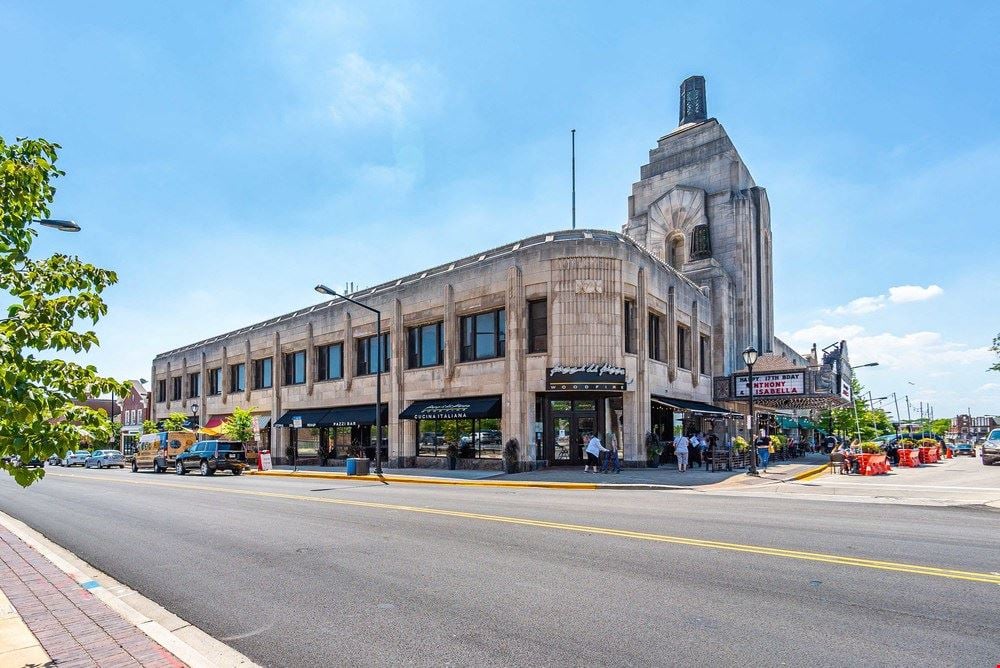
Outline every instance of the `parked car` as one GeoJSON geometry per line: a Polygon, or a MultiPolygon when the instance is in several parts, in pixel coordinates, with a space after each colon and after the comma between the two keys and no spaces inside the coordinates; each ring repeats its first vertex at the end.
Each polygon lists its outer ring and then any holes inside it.
{"type": "Polygon", "coordinates": [[[5,461],[14,466],[18,466],[28,468],[35,467],[39,468],[44,467],[44,462],[36,457],[31,459],[26,463],[24,463],[20,456],[16,454],[5,458],[5,461]]]}
{"type": "Polygon", "coordinates": [[[65,458],[63,460],[62,465],[67,467],[78,466],[85,466],[86,461],[91,455],[90,451],[82,450],[76,451],[68,451],[65,458]]]}
{"type": "Polygon", "coordinates": [[[44,468],[44,461],[36,457],[34,457],[27,462],[22,465],[26,468],[44,468]]]}
{"type": "Polygon", "coordinates": [[[987,438],[983,443],[981,447],[981,457],[984,465],[989,465],[1000,461],[1000,429],[993,429],[987,438]]]}
{"type": "Polygon", "coordinates": [[[84,466],[87,468],[95,467],[100,469],[113,467],[124,468],[124,459],[122,453],[116,450],[95,450],[90,457],[86,459],[84,466]]]}
{"type": "Polygon", "coordinates": [[[947,446],[954,456],[964,455],[974,457],[976,456],[976,449],[971,443],[955,443],[947,446]]]}
{"type": "Polygon", "coordinates": [[[54,454],[47,457],[46,463],[51,466],[62,466],[62,459],[58,454],[54,454]]]}
{"type": "Polygon", "coordinates": [[[176,457],[186,451],[196,443],[196,436],[190,432],[159,432],[151,434],[145,434],[140,437],[140,445],[132,461],[131,468],[133,474],[141,469],[151,469],[156,473],[161,473],[174,468],[176,457]]]}
{"type": "Polygon", "coordinates": [[[230,441],[209,440],[199,442],[185,452],[177,456],[175,460],[175,470],[178,475],[182,475],[191,470],[197,470],[204,476],[209,476],[219,471],[231,471],[233,475],[240,475],[246,467],[246,454],[244,445],[240,442],[230,441]]]}

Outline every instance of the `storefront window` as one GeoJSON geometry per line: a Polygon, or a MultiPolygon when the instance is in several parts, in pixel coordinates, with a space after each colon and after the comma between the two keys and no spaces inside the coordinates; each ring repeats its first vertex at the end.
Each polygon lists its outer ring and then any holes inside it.
{"type": "Polygon", "coordinates": [[[296,430],[297,442],[297,458],[301,459],[313,457],[318,457],[320,438],[320,430],[317,428],[301,428],[296,430]]]}
{"type": "Polygon", "coordinates": [[[572,402],[569,400],[551,400],[551,410],[554,412],[567,412],[572,410],[572,402]]]}
{"type": "Polygon", "coordinates": [[[417,452],[418,456],[446,457],[451,444],[457,448],[459,458],[500,458],[502,454],[503,442],[500,426],[501,420],[494,418],[482,419],[434,420],[418,420],[418,443],[417,452]]]}

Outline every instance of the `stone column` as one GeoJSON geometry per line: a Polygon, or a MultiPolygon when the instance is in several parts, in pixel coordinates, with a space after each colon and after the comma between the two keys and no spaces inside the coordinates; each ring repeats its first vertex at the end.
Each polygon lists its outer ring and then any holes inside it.
{"type": "Polygon", "coordinates": [[[444,371],[444,390],[448,391],[455,370],[455,366],[459,358],[459,352],[461,344],[458,322],[455,314],[454,293],[453,286],[449,284],[444,287],[444,328],[445,348],[444,371]]]}
{"type": "Polygon", "coordinates": [[[228,350],[227,346],[222,346],[221,371],[221,401],[224,406],[227,402],[228,395],[230,388],[230,375],[228,365],[228,350]]]}
{"type": "Polygon", "coordinates": [[[188,408],[187,400],[190,395],[190,387],[189,374],[187,362],[187,358],[186,356],[182,358],[181,385],[181,410],[186,416],[188,413],[188,408]]]}
{"type": "Polygon", "coordinates": [[[501,430],[505,442],[512,438],[517,438],[520,448],[518,457],[520,470],[534,469],[534,447],[527,408],[526,367],[527,342],[526,323],[526,302],[522,270],[515,265],[507,271],[506,323],[507,329],[505,358],[506,376],[506,388],[503,396],[501,430]]]}
{"type": "Polygon", "coordinates": [[[244,383],[245,387],[244,392],[244,400],[249,407],[250,398],[251,398],[252,379],[251,377],[253,369],[251,358],[251,352],[250,341],[249,338],[245,340],[244,372],[244,383]]]}
{"type": "Polygon", "coordinates": [[[672,383],[676,380],[677,362],[677,320],[676,315],[675,292],[674,287],[669,287],[668,290],[666,322],[667,326],[667,352],[668,380],[672,383]]]}
{"type": "Polygon", "coordinates": [[[314,345],[314,341],[313,322],[307,323],[307,336],[305,352],[306,358],[306,391],[308,396],[312,396],[314,380],[316,376],[317,362],[317,357],[314,345]]]}
{"type": "Polygon", "coordinates": [[[696,388],[699,384],[700,378],[700,370],[701,346],[700,344],[701,336],[698,319],[699,318],[698,303],[696,299],[692,303],[690,327],[692,332],[691,337],[691,370],[692,386],[696,388]]]}
{"type": "Polygon", "coordinates": [[[206,354],[204,350],[201,353],[199,373],[200,382],[199,395],[199,423],[204,424],[208,421],[207,410],[207,387],[206,354]]]}
{"type": "Polygon", "coordinates": [[[634,395],[633,399],[635,403],[634,413],[626,413],[626,415],[634,415],[635,423],[635,438],[636,444],[635,451],[638,456],[638,463],[646,460],[645,435],[650,429],[651,420],[647,370],[648,366],[648,293],[646,272],[644,268],[640,268],[638,272],[637,285],[637,328],[638,334],[636,362],[637,366],[634,395]]]}
{"type": "Polygon", "coordinates": [[[352,317],[349,311],[344,313],[344,335],[342,355],[343,361],[343,366],[342,370],[345,386],[345,391],[349,392],[351,390],[356,368],[355,359],[355,355],[356,347],[354,343],[352,317]]]}
{"type": "Polygon", "coordinates": [[[172,393],[172,365],[170,361],[168,361],[166,367],[166,376],[167,374],[166,383],[167,385],[165,399],[166,397],[166,407],[168,414],[171,407],[172,393]]]}
{"type": "MultiPolygon", "coordinates": [[[[272,433],[272,456],[277,454],[283,462],[285,457],[285,445],[289,437],[288,428],[276,429],[273,425],[281,416],[281,384],[279,380],[283,379],[282,370],[280,333],[275,331],[273,338],[272,383],[271,417],[272,433]]],[[[247,382],[247,388],[251,384],[247,382]]]]}
{"type": "Polygon", "coordinates": [[[392,303],[392,318],[389,324],[391,359],[389,374],[388,420],[389,462],[395,462],[397,466],[406,466],[405,435],[405,421],[398,418],[404,407],[404,373],[406,354],[406,339],[403,324],[401,299],[394,299],[392,303]]]}

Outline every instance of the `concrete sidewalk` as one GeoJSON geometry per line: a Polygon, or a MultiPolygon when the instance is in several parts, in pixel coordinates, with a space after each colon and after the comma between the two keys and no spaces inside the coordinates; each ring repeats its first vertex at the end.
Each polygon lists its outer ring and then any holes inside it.
{"type": "Polygon", "coordinates": [[[81,585],[44,556],[5,527],[0,525],[0,653],[0,666],[43,666],[47,665],[112,668],[130,666],[179,667],[187,665],[121,616],[91,592],[86,583],[81,585]]]}
{"type": "Polygon", "coordinates": [[[768,473],[755,477],[746,476],[745,469],[711,472],[701,468],[680,472],[672,465],[655,468],[622,469],[621,473],[595,474],[583,472],[580,467],[548,467],[529,472],[508,475],[493,471],[476,471],[408,468],[402,469],[385,468],[382,478],[373,475],[348,477],[343,467],[299,467],[295,472],[289,467],[281,467],[265,472],[249,471],[250,474],[268,477],[290,477],[308,479],[343,479],[361,482],[374,482],[460,486],[505,487],[590,490],[597,489],[678,489],[711,486],[751,486],[791,480],[815,473],[829,462],[828,455],[810,454],[793,460],[776,463],[769,467],[768,473]]]}

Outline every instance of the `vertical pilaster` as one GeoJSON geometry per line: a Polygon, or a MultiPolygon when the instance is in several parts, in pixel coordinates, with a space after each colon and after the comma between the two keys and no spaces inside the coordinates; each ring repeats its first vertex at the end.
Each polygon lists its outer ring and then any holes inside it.
{"type": "Polygon", "coordinates": [[[456,363],[459,358],[459,352],[461,344],[457,317],[455,313],[454,292],[452,284],[444,286],[444,319],[445,353],[444,366],[445,390],[449,386],[454,373],[456,363]]]}
{"type": "Polygon", "coordinates": [[[645,445],[645,435],[651,429],[650,400],[647,371],[648,367],[648,297],[647,278],[645,269],[640,267],[637,279],[637,329],[638,333],[637,350],[637,366],[634,396],[637,450],[640,460],[644,460],[646,456],[645,445]]]}
{"type": "Polygon", "coordinates": [[[526,470],[534,467],[534,446],[527,408],[526,367],[527,344],[526,321],[526,302],[522,270],[517,265],[507,271],[507,295],[505,308],[507,313],[507,342],[505,354],[506,384],[503,401],[501,430],[504,439],[517,438],[520,447],[519,456],[519,467],[526,470]]]}
{"type": "Polygon", "coordinates": [[[313,322],[307,323],[307,336],[305,353],[306,357],[306,390],[307,396],[312,396],[314,380],[316,376],[317,362],[317,357],[314,345],[314,339],[313,322]]]}
{"type": "Polygon", "coordinates": [[[700,362],[701,352],[698,304],[697,299],[692,302],[690,327],[691,335],[691,375],[693,387],[697,387],[700,380],[700,371],[701,367],[700,362]]]}
{"type": "Polygon", "coordinates": [[[221,371],[221,401],[224,406],[227,403],[228,393],[230,389],[230,376],[228,362],[228,350],[227,346],[222,346],[221,371]]]}
{"type": "MultiPolygon", "coordinates": [[[[273,337],[272,381],[271,404],[272,446],[272,457],[276,452],[284,461],[286,440],[289,436],[289,428],[276,429],[272,426],[281,416],[282,405],[281,398],[281,381],[283,377],[280,334],[275,330],[273,337]]],[[[250,387],[249,381],[246,387],[250,387]]]]}
{"type": "Polygon", "coordinates": [[[207,388],[206,357],[206,352],[203,350],[200,355],[199,376],[201,385],[199,393],[199,414],[202,425],[208,420],[207,409],[207,388]]]}
{"type": "Polygon", "coordinates": [[[349,392],[351,390],[356,368],[355,360],[356,348],[353,335],[353,321],[350,312],[345,312],[344,319],[343,364],[343,376],[345,384],[345,390],[349,392]]]}
{"type": "Polygon", "coordinates": [[[393,461],[399,466],[405,465],[404,441],[405,443],[404,421],[399,418],[404,406],[404,373],[406,353],[406,341],[402,315],[402,304],[400,299],[394,299],[392,303],[392,320],[389,326],[392,357],[389,376],[390,383],[388,407],[388,414],[389,461],[393,461]]]}
{"type": "Polygon", "coordinates": [[[166,367],[167,384],[166,393],[166,407],[168,414],[171,407],[172,399],[172,386],[173,382],[172,373],[172,365],[170,361],[168,361],[166,367]]]}
{"type": "Polygon", "coordinates": [[[253,366],[251,358],[251,352],[250,341],[248,337],[245,341],[244,372],[244,401],[249,405],[251,395],[253,366]]]}
{"type": "Polygon", "coordinates": [[[180,401],[182,406],[181,411],[186,414],[188,413],[188,406],[186,401],[190,395],[189,378],[189,373],[187,361],[187,357],[186,356],[182,358],[181,383],[181,397],[180,401]]]}
{"type": "Polygon", "coordinates": [[[667,335],[668,347],[667,352],[668,380],[672,383],[676,380],[677,360],[677,321],[675,297],[675,288],[669,286],[667,300],[667,335]]]}

